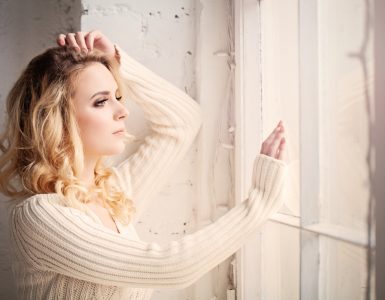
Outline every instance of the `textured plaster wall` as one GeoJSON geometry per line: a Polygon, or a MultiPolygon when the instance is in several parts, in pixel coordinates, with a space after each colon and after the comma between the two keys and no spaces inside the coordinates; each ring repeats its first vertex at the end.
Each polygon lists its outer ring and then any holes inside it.
{"type": "MultiPolygon", "coordinates": [[[[228,1],[169,0],[160,2],[127,0],[121,1],[84,0],[82,3],[84,11],[81,20],[81,27],[83,31],[99,28],[133,57],[186,92],[200,103],[204,112],[203,126],[197,139],[172,177],[156,198],[148,211],[137,226],[138,233],[143,239],[163,244],[176,239],[207,225],[216,219],[227,210],[232,198],[231,172],[232,164],[232,149],[225,148],[220,144],[233,142],[228,132],[230,116],[231,87],[230,72],[228,62],[230,58],[230,42],[229,27],[231,7],[228,1]]],[[[197,283],[186,289],[177,291],[155,291],[153,298],[158,300],[187,299],[226,299],[226,290],[228,286],[228,275],[229,263],[225,262],[201,278],[197,283]]],[[[127,123],[130,131],[141,138],[148,133],[148,127],[138,106],[129,102],[130,115],[127,123]]],[[[127,153],[134,151],[138,144],[127,148],[127,153]]]]}

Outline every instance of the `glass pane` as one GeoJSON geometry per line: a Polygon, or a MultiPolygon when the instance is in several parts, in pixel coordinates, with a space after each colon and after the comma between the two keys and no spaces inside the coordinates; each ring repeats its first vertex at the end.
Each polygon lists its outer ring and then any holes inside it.
{"type": "Polygon", "coordinates": [[[374,284],[374,277],[372,273],[372,278],[368,278],[366,249],[343,242],[334,240],[326,237],[320,237],[319,242],[320,249],[319,286],[319,299],[337,299],[341,300],[368,299],[375,299],[373,286],[374,284]],[[372,286],[370,298],[366,298],[367,287],[369,283],[372,286]]]}
{"type": "Polygon", "coordinates": [[[271,132],[277,124],[279,120],[283,120],[286,129],[288,157],[290,164],[285,204],[281,211],[292,215],[299,216],[299,104],[299,74],[298,23],[298,0],[287,1],[272,0],[270,1],[261,1],[261,45],[262,99],[263,137],[266,138],[271,132]]]}
{"type": "Polygon", "coordinates": [[[299,299],[299,279],[300,271],[299,254],[300,249],[299,230],[279,223],[269,222],[263,228],[261,238],[262,246],[261,275],[261,295],[260,299],[299,299]]]}
{"type": "Polygon", "coordinates": [[[368,17],[367,6],[371,1],[351,0],[334,1],[330,0],[318,1],[319,63],[319,93],[320,127],[320,221],[344,226],[362,232],[366,232],[368,211],[370,195],[370,182],[368,165],[372,159],[369,147],[370,107],[373,95],[373,41],[368,17]]]}

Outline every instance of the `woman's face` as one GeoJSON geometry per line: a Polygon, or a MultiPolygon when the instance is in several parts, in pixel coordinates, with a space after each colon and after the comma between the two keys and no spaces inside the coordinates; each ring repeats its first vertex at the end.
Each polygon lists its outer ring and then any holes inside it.
{"type": "Polygon", "coordinates": [[[110,71],[106,67],[100,63],[93,63],[88,66],[78,74],[75,84],[75,92],[72,100],[75,108],[77,120],[84,149],[84,154],[89,157],[96,157],[112,155],[121,153],[125,147],[124,139],[125,127],[125,119],[129,112],[121,102],[119,91],[117,91],[118,86],[110,71]]]}

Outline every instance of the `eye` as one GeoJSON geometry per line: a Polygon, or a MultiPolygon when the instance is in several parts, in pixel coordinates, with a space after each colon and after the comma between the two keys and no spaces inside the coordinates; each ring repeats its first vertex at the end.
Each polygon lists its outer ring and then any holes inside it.
{"type": "Polygon", "coordinates": [[[116,100],[120,101],[122,98],[122,96],[118,97],[116,97],[116,100]]]}
{"type": "Polygon", "coordinates": [[[94,103],[94,106],[97,107],[101,107],[105,105],[105,102],[109,99],[101,99],[103,100],[99,100],[94,103]]]}

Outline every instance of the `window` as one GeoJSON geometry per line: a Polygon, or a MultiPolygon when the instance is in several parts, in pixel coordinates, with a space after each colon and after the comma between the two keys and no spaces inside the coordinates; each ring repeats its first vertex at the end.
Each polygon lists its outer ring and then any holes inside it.
{"type": "Polygon", "coordinates": [[[247,179],[254,154],[260,150],[256,147],[263,141],[279,120],[283,119],[288,131],[290,163],[290,173],[286,193],[286,204],[238,254],[238,298],[246,299],[375,299],[375,280],[372,249],[374,248],[374,220],[373,216],[374,198],[370,191],[372,185],[370,170],[374,160],[370,140],[370,124],[373,113],[374,89],[374,72],[373,29],[370,25],[370,16],[373,12],[373,1],[347,1],[316,0],[270,1],[244,0],[235,2],[236,106],[241,108],[235,115],[239,139],[236,144],[236,160],[239,164],[236,186],[236,199],[243,199],[249,183],[247,179]],[[257,135],[259,142],[254,143],[257,135]]]}

